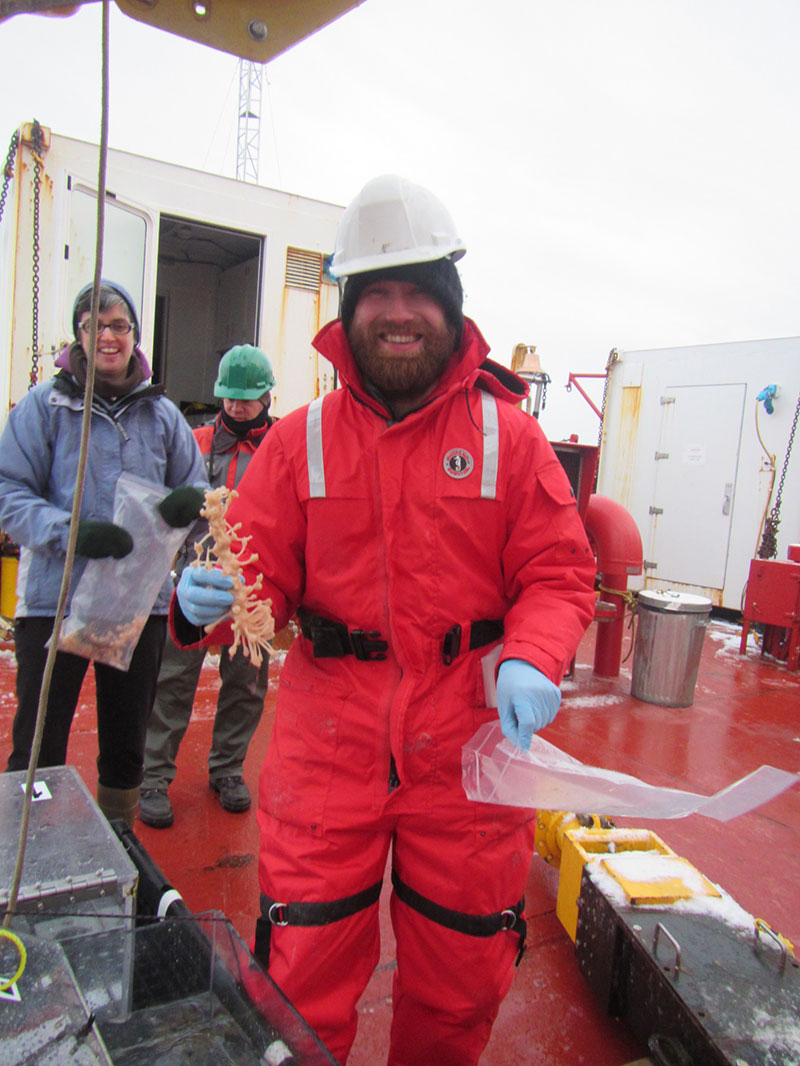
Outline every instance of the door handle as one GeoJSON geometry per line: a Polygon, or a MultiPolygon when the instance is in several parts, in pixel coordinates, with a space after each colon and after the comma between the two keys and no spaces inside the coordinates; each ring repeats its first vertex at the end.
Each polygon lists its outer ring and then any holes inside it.
{"type": "Polygon", "coordinates": [[[725,515],[729,515],[731,510],[733,487],[733,483],[725,483],[722,508],[722,513],[725,515]]]}

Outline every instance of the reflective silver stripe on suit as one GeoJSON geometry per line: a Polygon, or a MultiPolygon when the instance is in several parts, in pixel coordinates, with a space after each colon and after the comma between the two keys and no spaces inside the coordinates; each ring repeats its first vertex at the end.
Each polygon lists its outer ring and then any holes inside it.
{"type": "Polygon", "coordinates": [[[488,499],[496,499],[499,447],[499,433],[497,401],[489,392],[481,391],[481,399],[483,419],[483,456],[481,490],[481,498],[488,499]]]}
{"type": "Polygon", "coordinates": [[[309,406],[307,413],[307,458],[310,498],[321,498],[326,496],[325,475],[323,455],[321,424],[322,405],[324,397],[318,397],[309,406]]]}

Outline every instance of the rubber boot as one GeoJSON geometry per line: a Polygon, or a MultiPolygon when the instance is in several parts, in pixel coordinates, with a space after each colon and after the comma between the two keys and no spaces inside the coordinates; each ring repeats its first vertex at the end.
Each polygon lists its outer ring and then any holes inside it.
{"type": "Polygon", "coordinates": [[[140,788],[120,789],[105,786],[98,782],[97,791],[97,802],[100,809],[108,820],[117,819],[122,819],[129,828],[133,828],[139,798],[140,788]]]}

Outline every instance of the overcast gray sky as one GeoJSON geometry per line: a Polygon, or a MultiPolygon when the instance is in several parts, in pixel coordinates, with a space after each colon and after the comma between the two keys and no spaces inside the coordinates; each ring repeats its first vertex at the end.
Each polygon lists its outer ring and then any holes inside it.
{"type": "MultiPolygon", "coordinates": [[[[602,372],[610,348],[631,349],[800,335],[798,249],[800,245],[800,64],[800,5],[796,0],[387,0],[368,1],[268,65],[262,113],[260,183],[343,204],[371,177],[392,170],[431,187],[448,205],[469,249],[459,264],[466,291],[466,311],[479,323],[498,361],[508,365],[516,342],[534,343],[552,380],[542,423],[554,439],[576,430],[584,442],[596,439],[598,421],[578,394],[564,392],[568,372],[602,372]]],[[[231,176],[236,174],[237,59],[133,22],[112,5],[110,144],[117,148],[231,176]]],[[[93,2],[67,20],[25,15],[0,23],[0,148],[3,158],[14,127],[35,117],[58,133],[96,142],[99,129],[100,5],[93,2]]]]}

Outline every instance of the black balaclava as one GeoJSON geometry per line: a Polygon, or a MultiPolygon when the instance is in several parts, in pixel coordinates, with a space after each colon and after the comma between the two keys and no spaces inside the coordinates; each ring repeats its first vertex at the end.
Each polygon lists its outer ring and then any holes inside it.
{"type": "Polygon", "coordinates": [[[254,418],[246,421],[240,420],[236,420],[229,416],[223,407],[220,412],[220,417],[221,421],[231,434],[240,439],[244,439],[251,430],[260,428],[268,423],[269,419],[270,398],[265,402],[262,397],[263,410],[254,418]]]}
{"type": "Polygon", "coordinates": [[[402,281],[412,283],[431,296],[441,306],[446,319],[455,331],[455,349],[460,346],[463,329],[463,291],[458,271],[452,259],[444,258],[430,262],[391,267],[352,275],[346,280],[341,304],[340,315],[345,332],[348,333],[359,297],[367,286],[378,280],[402,281]]]}

